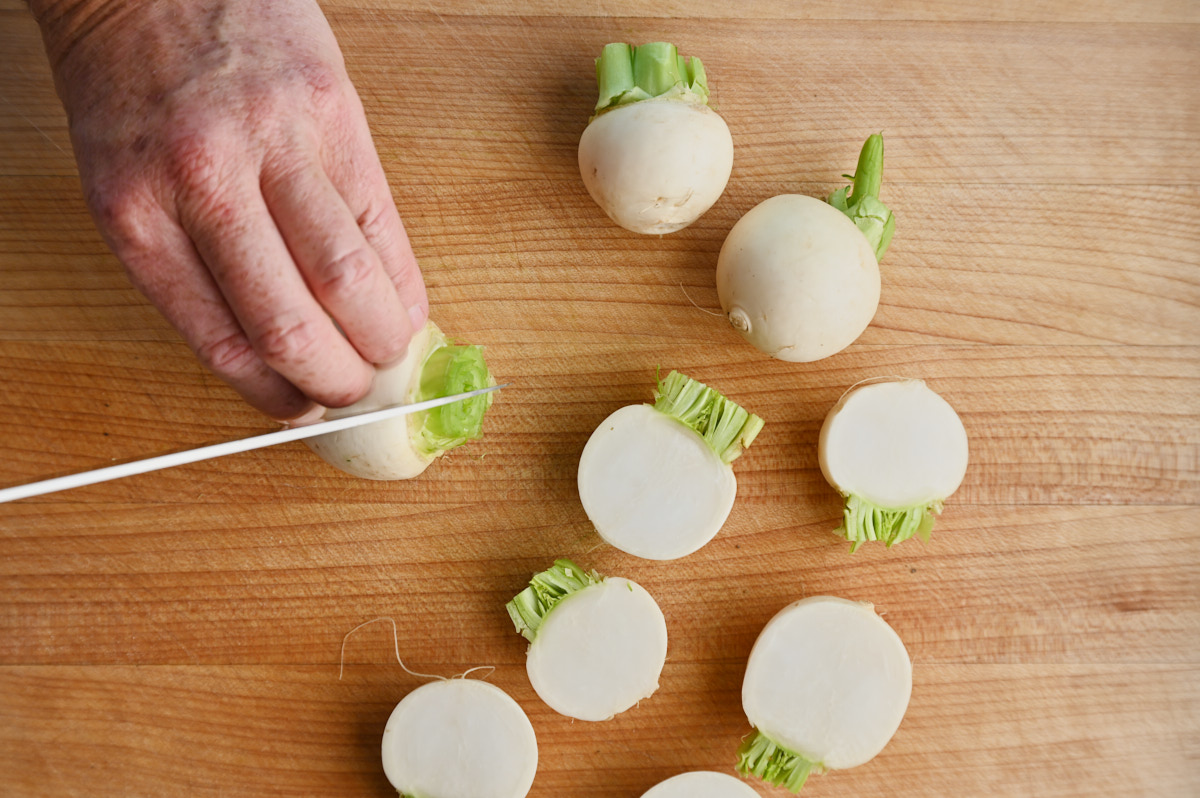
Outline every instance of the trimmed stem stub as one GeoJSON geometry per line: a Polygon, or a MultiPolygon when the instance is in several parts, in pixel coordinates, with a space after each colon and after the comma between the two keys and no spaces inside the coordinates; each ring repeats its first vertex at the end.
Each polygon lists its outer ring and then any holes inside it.
{"type": "Polygon", "coordinates": [[[842,525],[836,529],[835,533],[849,541],[853,553],[863,542],[881,541],[888,547],[910,538],[915,534],[927,543],[935,522],[935,516],[941,512],[944,503],[940,500],[901,509],[887,509],[879,507],[856,495],[851,494],[845,497],[842,525]]]}
{"type": "Polygon", "coordinates": [[[863,145],[854,175],[846,175],[853,183],[832,193],[828,199],[829,204],[846,214],[864,235],[873,248],[877,260],[881,260],[889,245],[895,230],[895,217],[887,206],[879,200],[883,167],[884,144],[881,134],[871,134],[863,145]]]}
{"type": "Polygon", "coordinates": [[[798,793],[804,785],[809,775],[814,772],[821,773],[824,769],[822,765],[784,747],[757,729],[754,734],[742,744],[738,751],[738,762],[735,769],[743,775],[753,775],[774,786],[782,786],[794,793],[798,793]]]}
{"type": "Polygon", "coordinates": [[[705,444],[727,464],[732,463],[753,441],[764,426],[763,419],[745,410],[713,389],[676,371],[671,372],[657,384],[654,409],[680,421],[692,429],[704,439],[705,444]]]}
{"type": "Polygon", "coordinates": [[[587,572],[568,559],[558,559],[551,568],[534,575],[529,586],[507,603],[506,608],[517,632],[532,642],[545,618],[563,599],[574,593],[602,582],[603,578],[596,571],[587,572]]]}
{"type": "Polygon", "coordinates": [[[625,43],[611,43],[604,46],[601,56],[596,60],[596,69],[599,97],[595,107],[596,114],[624,105],[653,98],[670,96],[678,99],[706,105],[709,97],[706,74],[699,59],[682,57],[672,43],[654,42],[635,47],[625,43]]]}
{"type": "MultiPolygon", "coordinates": [[[[443,339],[437,346],[431,347],[422,366],[416,401],[423,401],[475,390],[497,384],[485,364],[482,347],[454,345],[447,339],[443,339]]],[[[482,436],[483,417],[494,399],[490,393],[431,409],[422,414],[414,441],[418,449],[427,456],[442,452],[482,436]]]]}

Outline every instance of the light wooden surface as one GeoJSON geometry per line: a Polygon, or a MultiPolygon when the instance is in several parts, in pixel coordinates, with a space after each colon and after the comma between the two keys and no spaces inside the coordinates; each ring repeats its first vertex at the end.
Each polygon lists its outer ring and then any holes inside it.
{"type": "MultiPolygon", "coordinates": [[[[5,796],[388,796],[377,747],[389,709],[419,682],[394,664],[390,630],[378,623],[351,637],[338,681],[342,635],[372,617],[395,618],[406,665],[449,675],[483,664],[532,717],[542,754],[532,797],[631,798],[681,769],[730,769],[747,724],[738,701],[742,668],[757,631],[786,602],[822,592],[874,602],[906,642],[916,665],[912,706],[892,744],[867,766],[810,780],[809,796],[1184,795],[1200,793],[1200,91],[1200,8],[1193,2],[660,3],[473,2],[327,2],[426,278],[436,318],[452,334],[487,346],[493,373],[514,384],[493,405],[485,439],[455,452],[413,483],[366,483],[331,470],[298,444],[0,507],[0,772],[5,796]],[[828,193],[875,129],[888,141],[884,196],[900,219],[875,323],[849,351],[817,364],[779,364],[750,349],[717,317],[713,270],[722,238],[741,213],[776,192],[828,193]],[[768,420],[763,434],[737,466],[739,499],[722,533],[698,554],[669,564],[641,561],[599,544],[574,493],[574,465],[591,429],[617,406],[648,399],[657,366],[702,378],[768,420]],[[576,174],[574,149],[593,102],[592,57],[607,40],[667,40],[703,58],[737,149],[727,194],[692,229],[658,240],[614,228],[590,202],[576,174]],[[850,554],[833,535],[839,502],[816,468],[815,441],[824,413],[850,384],[880,373],[923,377],[960,411],[971,438],[972,467],[929,542],[850,554]],[[661,602],[672,638],[659,693],[607,724],[571,723],[540,704],[523,674],[524,641],[513,633],[502,604],[558,555],[644,584],[661,602]]],[[[158,314],[131,289],[90,223],[36,29],[17,0],[0,1],[0,485],[265,430],[269,425],[199,367],[158,314]]]]}

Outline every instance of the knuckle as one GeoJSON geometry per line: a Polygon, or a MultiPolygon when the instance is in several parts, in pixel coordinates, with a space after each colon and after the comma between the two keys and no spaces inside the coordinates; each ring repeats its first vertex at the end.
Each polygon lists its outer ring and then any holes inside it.
{"type": "Polygon", "coordinates": [[[254,348],[268,364],[292,364],[306,362],[312,359],[320,346],[321,338],[316,324],[308,319],[293,319],[277,319],[263,328],[254,337],[254,348]]]}
{"type": "Polygon", "coordinates": [[[350,296],[360,295],[372,287],[378,266],[377,259],[371,251],[364,247],[359,247],[322,265],[315,276],[315,290],[321,295],[350,296]]]}
{"type": "Polygon", "coordinates": [[[174,180],[183,187],[201,190],[213,190],[221,184],[224,173],[222,149],[215,136],[209,132],[189,132],[175,135],[169,139],[166,145],[166,155],[168,167],[174,180]]]}
{"type": "Polygon", "coordinates": [[[197,358],[203,365],[216,374],[222,377],[235,379],[250,376],[258,371],[258,356],[248,339],[238,331],[226,336],[201,343],[196,348],[197,358]]]}
{"type": "Polygon", "coordinates": [[[295,73],[300,83],[304,88],[314,106],[320,109],[340,108],[345,98],[345,87],[342,75],[329,63],[318,60],[301,63],[295,67],[295,73]]]}
{"type": "Polygon", "coordinates": [[[121,253],[132,251],[137,252],[148,250],[153,247],[153,199],[135,183],[112,180],[95,184],[88,188],[86,197],[88,205],[100,229],[111,241],[115,250],[121,253]]]}

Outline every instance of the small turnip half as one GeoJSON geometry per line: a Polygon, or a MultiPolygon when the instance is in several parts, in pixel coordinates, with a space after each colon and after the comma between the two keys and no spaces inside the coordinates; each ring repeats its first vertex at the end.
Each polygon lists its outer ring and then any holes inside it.
{"type": "Polygon", "coordinates": [[[786,194],[769,198],[746,213],[732,228],[719,253],[716,280],[719,301],[729,322],[750,344],[774,358],[794,362],[809,362],[828,357],[846,348],[862,334],[876,313],[881,293],[879,262],[891,241],[895,224],[893,213],[878,199],[883,167],[883,138],[875,133],[863,144],[852,185],[836,191],[827,202],[809,196],[786,194]]]}
{"type": "Polygon", "coordinates": [[[673,44],[658,42],[635,47],[624,43],[607,44],[596,62],[599,97],[593,117],[581,136],[577,158],[583,182],[594,201],[616,224],[639,234],[665,234],[687,227],[709,209],[721,195],[730,176],[733,160],[733,141],[725,121],[708,106],[709,93],[705,71],[699,59],[681,57],[673,44]]]}
{"type": "Polygon", "coordinates": [[[731,464],[761,431],[764,421],[704,384],[673,371],[657,387],[654,405],[627,405],[608,416],[591,435],[581,455],[578,471],[578,491],[585,511],[602,539],[623,551],[645,559],[664,560],[677,559],[698,550],[715,536],[731,512],[736,493],[736,480],[731,464]]]}
{"type": "Polygon", "coordinates": [[[759,798],[759,794],[744,782],[730,775],[712,771],[694,771],[677,775],[659,783],[641,796],[641,798],[759,798]]]}
{"type": "Polygon", "coordinates": [[[385,776],[403,798],[525,798],[533,784],[538,762],[538,750],[534,729],[521,707],[500,688],[479,680],[457,678],[428,683],[407,694],[392,711],[383,733],[382,754],[385,776]]]}
{"type": "Polygon", "coordinates": [[[907,709],[912,689],[911,661],[899,636],[868,604],[829,596],[816,596],[797,601],[780,611],[766,624],[752,648],[744,678],[742,694],[743,709],[756,731],[745,740],[738,753],[737,770],[798,793],[811,773],[850,768],[866,763],[880,752],[896,732],[907,709]]]}
{"type": "Polygon", "coordinates": [[[530,641],[527,653],[527,674],[537,695],[558,713],[584,721],[604,721],[628,709],[655,692],[667,652],[667,631],[664,617],[653,597],[638,584],[619,577],[605,578],[593,571],[587,572],[568,559],[557,559],[551,568],[532,577],[530,585],[505,606],[517,631],[530,641]]]}
{"type": "Polygon", "coordinates": [[[818,454],[823,475],[844,497],[843,523],[835,532],[852,543],[852,551],[866,541],[881,541],[890,547],[915,535],[927,540],[945,500],[959,488],[968,466],[968,441],[965,427],[952,406],[920,380],[898,380],[865,385],[849,390],[827,415],[820,432],[818,454]]]}
{"type": "MultiPolygon", "coordinates": [[[[355,476],[377,480],[409,479],[418,476],[436,459],[449,450],[481,436],[484,415],[493,400],[489,393],[422,412],[308,439],[307,445],[328,463],[355,476]]],[[[323,420],[331,420],[399,404],[414,403],[470,391],[497,384],[486,367],[481,346],[457,345],[448,339],[432,321],[412,338],[406,355],[401,361],[379,370],[369,394],[349,407],[326,410],[323,420]]]]}

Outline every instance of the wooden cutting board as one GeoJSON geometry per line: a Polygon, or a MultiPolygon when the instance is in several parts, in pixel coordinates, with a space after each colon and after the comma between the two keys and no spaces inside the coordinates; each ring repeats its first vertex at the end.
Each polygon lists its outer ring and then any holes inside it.
{"type": "MultiPolygon", "coordinates": [[[[1187,1],[1095,2],[692,3],[331,0],[327,5],[426,279],[436,321],[460,338],[485,345],[494,374],[511,383],[489,412],[486,438],[454,452],[415,482],[374,484],[344,476],[296,444],[0,507],[0,792],[14,796],[389,796],[378,753],[382,725],[396,702],[421,682],[398,667],[390,626],[373,623],[342,644],[347,631],[372,618],[395,619],[399,653],[412,670],[451,675],[479,665],[529,713],[541,744],[535,798],[635,798],[658,781],[688,768],[730,771],[747,724],[738,699],[746,655],[765,620],[794,598],[825,593],[873,602],[905,641],[915,663],[912,705],[893,742],[870,764],[810,780],[808,796],[1200,795],[1200,53],[1200,6],[1187,1]],[[774,362],[745,345],[718,314],[713,269],[724,234],[744,211],[777,192],[823,195],[839,185],[865,135],[882,129],[888,146],[884,197],[899,217],[876,321],[850,350],[812,365],[774,362]],[[601,544],[576,499],[575,462],[593,427],[617,406],[649,400],[657,367],[701,378],[768,421],[762,436],[737,464],[739,499],[720,536],[694,556],[664,564],[635,559],[601,544]],[[575,170],[575,147],[594,100],[592,57],[609,41],[670,40],[703,59],[737,150],[727,193],[695,226],[665,238],[638,237],[613,226],[589,200],[575,170]],[[832,535],[840,503],[817,469],[815,443],[823,415],[850,384],[880,374],[922,377],[958,409],[971,436],[972,466],[930,541],[855,553],[832,535]],[[537,700],[523,672],[524,645],[502,608],[532,574],[560,555],[646,586],[669,621],[670,651],[658,694],[607,723],[568,722],[537,700]]],[[[18,0],[0,0],[0,485],[266,430],[270,425],[200,367],[153,308],[131,289],[90,222],[36,28],[18,0]]]]}

